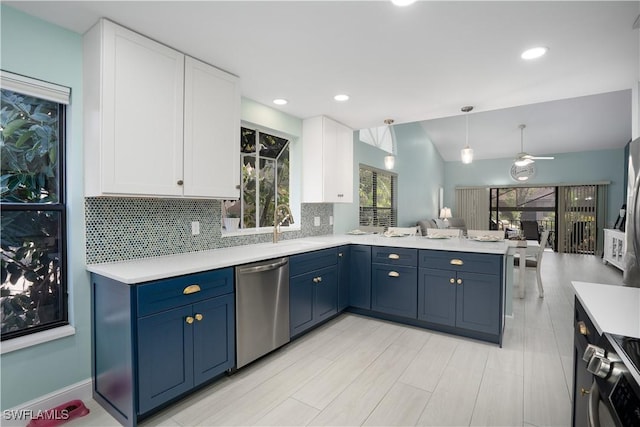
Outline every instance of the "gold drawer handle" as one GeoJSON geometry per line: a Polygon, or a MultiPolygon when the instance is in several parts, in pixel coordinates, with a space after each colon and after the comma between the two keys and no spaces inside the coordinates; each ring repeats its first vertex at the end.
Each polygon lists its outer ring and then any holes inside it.
{"type": "Polygon", "coordinates": [[[451,265],[454,265],[461,266],[465,263],[460,259],[451,259],[450,262],[451,265]]]}
{"type": "Polygon", "coordinates": [[[185,318],[187,324],[192,324],[194,322],[194,318],[191,316],[187,316],[186,319],[185,318]]]}
{"type": "Polygon", "coordinates": [[[195,320],[200,321],[202,321],[203,317],[203,315],[199,313],[195,314],[195,320]]]}
{"type": "Polygon", "coordinates": [[[396,260],[400,259],[400,255],[392,253],[393,254],[389,254],[388,257],[390,259],[396,260]]]}
{"type": "Polygon", "coordinates": [[[390,271],[388,274],[389,277],[400,277],[400,274],[398,272],[394,271],[390,271]]]}
{"type": "Polygon", "coordinates": [[[186,295],[199,292],[202,290],[198,284],[193,284],[184,288],[183,293],[184,294],[186,295]]]}
{"type": "Polygon", "coordinates": [[[314,283],[318,283],[322,282],[322,277],[320,276],[316,277],[315,277],[312,279],[314,283]]]}
{"type": "Polygon", "coordinates": [[[577,324],[578,330],[580,334],[585,336],[589,335],[589,331],[584,321],[579,321],[577,324]]]}

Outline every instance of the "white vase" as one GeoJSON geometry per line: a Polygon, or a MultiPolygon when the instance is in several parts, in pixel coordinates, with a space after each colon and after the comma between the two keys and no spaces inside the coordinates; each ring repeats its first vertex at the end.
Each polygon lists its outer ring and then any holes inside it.
{"type": "Polygon", "coordinates": [[[239,226],[240,218],[223,218],[223,220],[224,226],[226,231],[233,231],[237,230],[239,226]]]}

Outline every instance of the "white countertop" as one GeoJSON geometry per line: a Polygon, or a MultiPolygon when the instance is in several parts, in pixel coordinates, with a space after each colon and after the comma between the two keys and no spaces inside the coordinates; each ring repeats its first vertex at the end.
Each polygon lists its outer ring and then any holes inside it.
{"type": "Polygon", "coordinates": [[[640,288],[636,288],[623,286],[573,281],[572,284],[578,299],[593,322],[599,334],[608,333],[636,338],[640,338],[640,288]]]}
{"type": "Polygon", "coordinates": [[[376,235],[329,235],[297,239],[285,240],[275,243],[262,243],[166,256],[100,264],[87,265],[88,271],[128,284],[133,284],[238,265],[348,244],[361,244],[365,245],[468,252],[506,255],[509,247],[507,242],[480,242],[461,238],[441,239],[429,239],[421,236],[387,237],[376,235]]]}

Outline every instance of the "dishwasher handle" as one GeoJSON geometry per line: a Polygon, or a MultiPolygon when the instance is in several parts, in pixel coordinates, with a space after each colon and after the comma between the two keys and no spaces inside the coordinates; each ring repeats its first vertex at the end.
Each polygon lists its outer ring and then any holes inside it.
{"type": "Polygon", "coordinates": [[[246,267],[240,267],[237,269],[237,273],[242,274],[249,274],[262,272],[274,270],[279,268],[287,264],[289,259],[284,258],[279,261],[273,263],[260,265],[256,266],[246,267]]]}

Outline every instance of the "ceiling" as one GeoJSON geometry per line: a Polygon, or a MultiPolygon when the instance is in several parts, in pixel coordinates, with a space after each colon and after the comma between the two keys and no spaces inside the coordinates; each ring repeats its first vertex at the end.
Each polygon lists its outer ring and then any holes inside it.
{"type": "Polygon", "coordinates": [[[512,157],[520,150],[520,124],[525,123],[524,150],[536,155],[622,147],[631,137],[631,88],[639,79],[639,31],[632,28],[640,9],[640,1],[533,1],[466,1],[421,1],[401,9],[387,1],[260,1],[2,1],[7,5],[82,34],[102,16],[241,77],[242,95],[300,118],[325,114],[355,129],[379,126],[389,117],[398,123],[420,122],[445,160],[455,162],[464,143],[464,118],[459,108],[468,104],[476,107],[469,115],[469,140],[477,159],[512,157]],[[541,45],[550,48],[546,56],[529,62],[519,59],[523,49],[541,45]],[[332,99],[337,92],[350,95],[350,101],[339,103],[332,99]],[[285,98],[290,102],[284,106],[272,105],[273,98],[285,98]]]}

